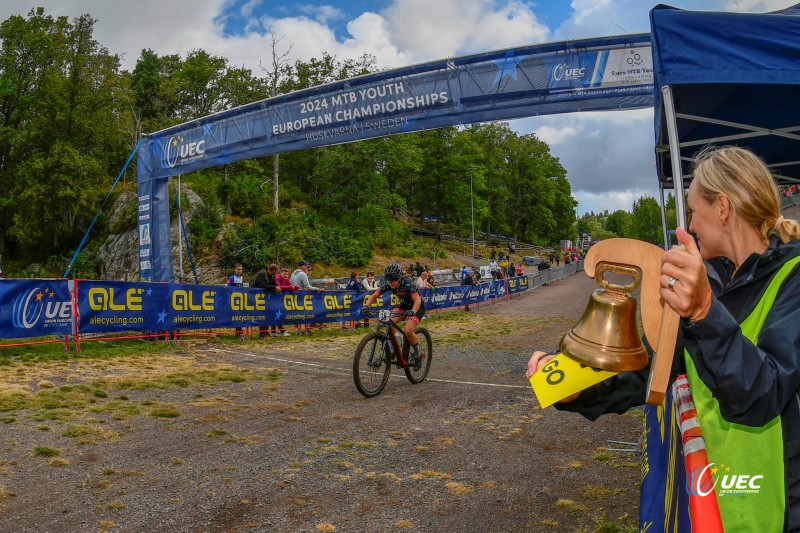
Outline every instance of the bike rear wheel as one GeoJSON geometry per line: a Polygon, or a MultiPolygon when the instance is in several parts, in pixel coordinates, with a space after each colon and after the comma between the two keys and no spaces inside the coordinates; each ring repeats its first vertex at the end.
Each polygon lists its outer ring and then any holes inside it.
{"type": "Polygon", "coordinates": [[[360,393],[366,397],[374,397],[380,393],[388,381],[391,367],[389,353],[385,352],[386,338],[382,333],[372,332],[365,336],[360,342],[356,350],[353,363],[353,376],[356,387],[360,393]]]}
{"type": "Polygon", "coordinates": [[[430,334],[424,327],[419,327],[415,329],[418,340],[418,344],[422,358],[421,368],[415,371],[413,365],[409,365],[404,368],[407,377],[410,382],[414,384],[420,383],[427,377],[432,361],[432,350],[433,346],[430,334]]]}

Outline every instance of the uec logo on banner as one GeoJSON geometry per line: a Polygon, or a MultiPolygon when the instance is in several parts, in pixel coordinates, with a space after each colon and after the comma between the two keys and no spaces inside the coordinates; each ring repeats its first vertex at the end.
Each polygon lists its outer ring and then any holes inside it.
{"type": "MultiPolygon", "coordinates": [[[[44,289],[37,287],[21,294],[15,299],[12,310],[12,322],[15,327],[19,328],[30,329],[36,326],[44,311],[45,319],[52,319],[69,320],[71,316],[71,302],[67,301],[49,301],[45,304],[42,300],[42,297],[49,292],[46,287],[44,289]]],[[[51,297],[55,293],[49,293],[51,297]]]]}
{"type": "Polygon", "coordinates": [[[557,81],[582,79],[585,72],[585,67],[572,67],[565,63],[560,63],[553,68],[553,78],[557,81]]]}
{"type": "Polygon", "coordinates": [[[164,167],[173,168],[177,163],[179,159],[184,159],[193,158],[197,156],[202,156],[205,152],[205,139],[188,143],[184,143],[185,139],[182,135],[177,135],[170,138],[164,147],[162,155],[162,163],[164,167]]]}

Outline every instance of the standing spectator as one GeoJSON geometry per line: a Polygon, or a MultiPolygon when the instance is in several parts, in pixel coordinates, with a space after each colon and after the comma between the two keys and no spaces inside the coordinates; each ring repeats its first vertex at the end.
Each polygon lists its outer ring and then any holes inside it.
{"type": "Polygon", "coordinates": [[[471,276],[470,270],[466,265],[462,265],[461,274],[461,285],[466,285],[465,280],[466,278],[471,276]]]}
{"type": "Polygon", "coordinates": [[[491,247],[490,260],[495,260],[497,257],[496,245],[491,247]]]}
{"type": "MultiPolygon", "coordinates": [[[[227,285],[237,287],[244,287],[243,270],[243,265],[240,263],[236,263],[234,267],[234,272],[228,280],[227,285]]],[[[235,332],[238,337],[243,340],[244,336],[243,329],[240,327],[235,328],[235,332]]]]}
{"type": "MultiPolygon", "coordinates": [[[[278,284],[276,278],[278,271],[278,266],[275,264],[270,264],[266,270],[259,271],[250,285],[251,287],[264,289],[263,290],[268,293],[279,293],[282,289],[278,284]]],[[[269,326],[263,325],[259,327],[259,337],[265,337],[269,336],[269,326]]]]}
{"type": "MultiPolygon", "coordinates": [[[[366,278],[362,280],[362,284],[365,290],[371,293],[379,289],[378,281],[376,279],[373,271],[368,271],[366,278]]],[[[365,327],[369,327],[369,318],[364,318],[363,323],[365,327]]]]}
{"type": "MultiPolygon", "coordinates": [[[[702,433],[709,466],[726,464],[736,468],[730,476],[743,472],[764,476],[760,491],[718,498],[719,514],[725,531],[800,531],[800,458],[795,450],[800,422],[798,399],[800,377],[800,280],[796,269],[800,256],[800,228],[796,221],[783,218],[772,171],[757,155],[738,147],[706,148],[696,159],[687,199],[687,212],[692,213],[687,230],[677,228],[676,237],[686,250],[670,250],[662,257],[659,296],[681,317],[675,373],[685,373],[694,399],[691,405],[702,433]]],[[[592,420],[604,413],[621,413],[644,402],[650,369],[646,367],[636,372],[622,372],[555,405],[559,409],[577,412],[592,420]]],[[[658,474],[660,484],[674,485],[676,494],[642,494],[642,504],[647,498],[670,502],[673,509],[688,508],[687,492],[700,484],[679,479],[682,466],[658,474]]],[[[528,377],[548,363],[552,356],[539,351],[528,362],[528,377]]],[[[655,406],[647,405],[646,432],[658,432],[661,426],[654,415],[655,406]]],[[[673,458],[681,454],[681,439],[667,451],[673,458]]],[[[658,409],[658,420],[668,420],[671,415],[658,409]]]]}
{"type": "Polygon", "coordinates": [[[365,290],[372,292],[379,289],[378,282],[375,276],[373,271],[368,271],[366,278],[362,280],[362,284],[365,290]]]}
{"type": "MultiPolygon", "coordinates": [[[[276,283],[282,292],[290,292],[298,290],[300,288],[291,283],[288,268],[282,266],[280,273],[276,275],[276,283]]],[[[274,337],[281,336],[290,336],[282,324],[271,326],[272,331],[271,335],[274,337]]]]}
{"type": "MultiPolygon", "coordinates": [[[[291,274],[291,283],[297,286],[299,291],[310,291],[323,292],[324,289],[313,286],[309,279],[308,274],[311,264],[305,260],[300,260],[298,263],[298,268],[291,274]]],[[[310,335],[311,331],[307,322],[303,330],[302,325],[298,326],[297,330],[299,334],[310,335]]]]}
{"type": "Polygon", "coordinates": [[[502,270],[504,275],[507,271],[508,266],[509,262],[509,258],[505,257],[500,263],[500,269],[498,270],[502,270]]]}
{"type": "Polygon", "coordinates": [[[427,270],[426,268],[427,276],[426,280],[431,287],[431,289],[435,289],[436,287],[435,281],[432,273],[430,269],[428,268],[427,270]]]}
{"type": "Polygon", "coordinates": [[[508,249],[509,251],[509,258],[516,253],[516,246],[512,241],[509,245],[508,249]]]}
{"type": "MultiPolygon", "coordinates": [[[[345,290],[350,291],[363,292],[366,290],[356,271],[352,271],[350,275],[350,279],[346,285],[345,290]]],[[[360,324],[356,321],[351,321],[350,324],[351,329],[359,328],[360,324]]],[[[345,328],[343,324],[343,330],[345,328]]],[[[368,321],[366,325],[364,326],[368,325],[368,321]]]]}
{"type": "Polygon", "coordinates": [[[516,266],[516,273],[515,271],[516,276],[523,276],[525,275],[524,268],[523,264],[521,263],[516,266]]]}
{"type": "MultiPolygon", "coordinates": [[[[462,281],[462,286],[473,286],[478,284],[475,277],[472,275],[466,275],[462,281]]],[[[464,306],[464,311],[471,311],[468,299],[467,302],[464,306]]],[[[479,280],[479,272],[477,275],[479,280]]]]}
{"type": "Polygon", "coordinates": [[[415,266],[414,269],[417,277],[420,277],[425,269],[424,268],[420,263],[421,262],[417,261],[415,266]]]}
{"type": "Polygon", "coordinates": [[[506,271],[506,276],[507,278],[511,278],[515,276],[516,274],[516,270],[515,266],[513,262],[510,262],[506,271]]]}
{"type": "Polygon", "coordinates": [[[426,289],[431,289],[433,288],[427,280],[428,278],[428,271],[423,271],[420,276],[416,280],[416,285],[419,290],[426,289]]]}
{"type": "Polygon", "coordinates": [[[497,262],[493,259],[489,261],[489,268],[492,278],[496,279],[497,277],[497,271],[499,267],[497,262]]]}
{"type": "Polygon", "coordinates": [[[560,253],[556,253],[554,254],[556,266],[558,267],[560,262],[560,253]]]}

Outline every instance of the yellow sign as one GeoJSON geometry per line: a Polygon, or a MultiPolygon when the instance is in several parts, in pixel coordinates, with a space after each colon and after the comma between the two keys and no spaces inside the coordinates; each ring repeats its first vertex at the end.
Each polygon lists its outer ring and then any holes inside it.
{"type": "Polygon", "coordinates": [[[530,378],[531,385],[542,408],[547,407],[565,398],[616,375],[616,373],[593,368],[577,362],[562,353],[559,353],[530,378]]]}

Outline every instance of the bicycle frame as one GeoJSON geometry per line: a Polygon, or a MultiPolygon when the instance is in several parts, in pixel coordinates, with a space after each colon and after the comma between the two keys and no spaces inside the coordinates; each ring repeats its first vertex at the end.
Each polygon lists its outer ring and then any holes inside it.
{"type": "Polygon", "coordinates": [[[397,366],[402,367],[408,367],[408,353],[410,344],[403,328],[390,319],[394,317],[405,317],[404,314],[386,310],[380,310],[378,314],[378,319],[376,331],[383,334],[386,338],[384,345],[385,349],[390,342],[395,354],[398,354],[397,366]],[[403,347],[399,345],[397,338],[393,331],[399,332],[403,340],[403,347]]]}

